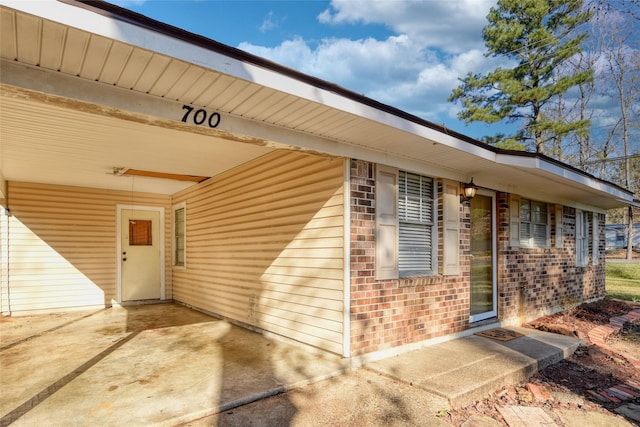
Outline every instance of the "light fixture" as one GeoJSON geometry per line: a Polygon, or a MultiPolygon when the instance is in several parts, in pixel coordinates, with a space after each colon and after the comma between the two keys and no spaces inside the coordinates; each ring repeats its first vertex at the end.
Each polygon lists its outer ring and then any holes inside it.
{"type": "Polygon", "coordinates": [[[476,195],[478,187],[473,183],[473,178],[470,179],[472,180],[468,183],[464,184],[463,189],[463,194],[460,196],[461,202],[467,202],[471,200],[476,195]]]}

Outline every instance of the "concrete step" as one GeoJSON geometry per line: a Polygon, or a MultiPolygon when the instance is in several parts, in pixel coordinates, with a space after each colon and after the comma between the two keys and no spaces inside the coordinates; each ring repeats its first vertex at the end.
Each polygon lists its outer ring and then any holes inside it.
{"type": "Polygon", "coordinates": [[[416,386],[434,394],[447,398],[453,408],[466,406],[505,386],[523,381],[538,371],[571,355],[578,347],[581,341],[577,338],[518,327],[510,328],[524,335],[509,341],[500,341],[473,335],[445,342],[382,360],[365,364],[366,368],[379,373],[416,386]]]}

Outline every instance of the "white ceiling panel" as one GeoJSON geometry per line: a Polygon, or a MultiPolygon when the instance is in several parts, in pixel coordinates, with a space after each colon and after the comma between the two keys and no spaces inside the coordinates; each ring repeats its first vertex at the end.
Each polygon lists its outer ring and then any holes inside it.
{"type": "Polygon", "coordinates": [[[199,100],[211,85],[221,76],[219,73],[215,73],[209,70],[204,70],[204,73],[201,74],[198,79],[194,80],[180,99],[187,104],[204,105],[199,100]]]}
{"type": "Polygon", "coordinates": [[[116,84],[117,86],[128,89],[134,88],[140,77],[150,62],[153,55],[152,53],[141,49],[133,49],[129,57],[125,66],[122,71],[119,79],[116,84]]]}
{"type": "Polygon", "coordinates": [[[307,104],[307,107],[303,108],[294,116],[290,117],[290,126],[295,129],[300,130],[306,130],[313,129],[319,121],[323,119],[323,115],[331,115],[332,110],[325,106],[313,104],[307,104]]]}
{"type": "Polygon", "coordinates": [[[20,41],[17,43],[17,57],[20,62],[26,63],[32,65],[38,65],[40,59],[41,37],[41,20],[38,19],[29,15],[19,14],[16,19],[16,26],[15,26],[17,35],[16,39],[20,41]]]}
{"type": "Polygon", "coordinates": [[[172,60],[166,57],[155,54],[153,54],[148,63],[140,72],[140,73],[133,88],[134,91],[145,93],[149,93],[151,89],[156,83],[158,79],[162,76],[166,68],[172,60]]]}
{"type": "Polygon", "coordinates": [[[225,90],[237,80],[230,76],[222,74],[218,74],[213,76],[211,83],[196,100],[194,104],[205,106],[220,105],[221,103],[216,101],[225,90]]]}
{"type": "MultiPolygon", "coordinates": [[[[295,98],[288,94],[280,92],[276,92],[268,88],[264,88],[263,91],[270,95],[268,96],[260,97],[247,103],[244,108],[246,112],[244,115],[259,121],[265,121],[268,116],[275,110],[282,108],[293,101],[295,98]]],[[[239,106],[236,111],[241,108],[239,106]]]]}
{"type": "MultiPolygon", "coordinates": [[[[235,111],[237,107],[241,105],[252,104],[256,101],[253,98],[255,93],[256,93],[260,90],[260,86],[249,82],[244,82],[245,84],[237,86],[235,91],[231,95],[227,101],[223,103],[223,99],[217,99],[216,101],[222,104],[219,108],[222,112],[223,111],[238,115],[235,111]]],[[[229,89],[227,92],[231,92],[229,89]]]]}
{"type": "Polygon", "coordinates": [[[60,69],[61,72],[72,75],[79,75],[81,71],[85,56],[86,50],[90,40],[90,35],[84,32],[69,27],[63,51],[62,63],[60,69]]]}
{"type": "Polygon", "coordinates": [[[189,67],[190,65],[181,61],[171,60],[148,92],[153,95],[164,97],[182,76],[189,67]]]}
{"type": "Polygon", "coordinates": [[[98,80],[105,66],[105,62],[113,42],[111,40],[94,35],[90,37],[86,55],[83,60],[83,65],[80,73],[80,77],[90,80],[98,80]]]}
{"type": "MultiPolygon", "coordinates": [[[[212,102],[218,110],[225,112],[230,112],[240,103],[247,100],[251,94],[258,90],[257,86],[245,81],[235,79],[223,89],[218,92],[212,102]]],[[[220,78],[216,83],[221,82],[220,78]]],[[[211,104],[206,106],[212,106],[211,104]]]]}
{"type": "Polygon", "coordinates": [[[108,66],[103,67],[102,72],[98,80],[108,84],[116,84],[120,79],[123,71],[133,51],[133,47],[115,41],[112,45],[109,51],[107,59],[108,66]]]}
{"type": "Polygon", "coordinates": [[[42,28],[42,50],[40,54],[40,59],[39,63],[41,67],[53,70],[59,70],[62,60],[64,41],[67,32],[65,26],[55,23],[45,21],[45,22],[42,28]]]}
{"type": "Polygon", "coordinates": [[[0,27],[2,30],[2,37],[0,37],[0,52],[2,57],[15,59],[17,56],[15,21],[16,14],[9,10],[4,8],[0,9],[0,27]]]}
{"type": "Polygon", "coordinates": [[[185,93],[189,91],[193,85],[193,82],[198,81],[201,76],[205,74],[205,70],[203,68],[194,66],[188,66],[181,75],[168,91],[162,96],[169,99],[178,100],[183,99],[185,93]]]}

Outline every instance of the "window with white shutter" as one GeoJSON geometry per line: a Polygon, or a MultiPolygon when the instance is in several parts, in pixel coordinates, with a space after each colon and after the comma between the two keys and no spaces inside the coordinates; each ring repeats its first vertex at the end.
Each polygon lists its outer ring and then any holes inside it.
{"type": "Polygon", "coordinates": [[[434,247],[435,223],[435,198],[434,179],[409,172],[400,171],[398,177],[398,188],[399,242],[398,265],[400,278],[432,274],[436,268],[436,251],[434,247]]]}
{"type": "Polygon", "coordinates": [[[520,198],[520,215],[519,242],[521,247],[549,247],[550,239],[548,204],[520,198]]]}

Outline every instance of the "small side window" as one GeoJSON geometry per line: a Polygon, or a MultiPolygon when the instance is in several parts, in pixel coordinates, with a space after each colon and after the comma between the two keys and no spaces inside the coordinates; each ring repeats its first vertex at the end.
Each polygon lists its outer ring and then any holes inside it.
{"type": "Polygon", "coordinates": [[[173,266],[186,267],[186,207],[185,203],[181,203],[174,206],[173,211],[173,266]]]}

